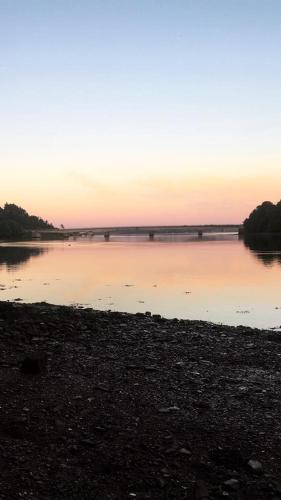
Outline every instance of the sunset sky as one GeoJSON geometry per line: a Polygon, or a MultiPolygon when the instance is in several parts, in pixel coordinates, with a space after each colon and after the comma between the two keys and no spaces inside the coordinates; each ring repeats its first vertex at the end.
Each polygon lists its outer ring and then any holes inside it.
{"type": "Polygon", "coordinates": [[[0,160],[1,170],[0,203],[13,202],[54,223],[69,227],[116,225],[219,223],[240,223],[257,204],[264,200],[278,201],[281,197],[281,29],[281,0],[0,0],[0,160]]]}

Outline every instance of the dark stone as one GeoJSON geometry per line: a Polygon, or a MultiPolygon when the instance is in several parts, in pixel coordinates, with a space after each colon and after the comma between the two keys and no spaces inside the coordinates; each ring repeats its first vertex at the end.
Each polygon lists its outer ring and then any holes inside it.
{"type": "Polygon", "coordinates": [[[20,369],[23,374],[32,375],[40,373],[46,368],[47,358],[45,353],[41,353],[35,352],[37,353],[32,353],[27,355],[22,361],[20,369]]]}
{"type": "Polygon", "coordinates": [[[198,480],[195,486],[194,493],[194,500],[207,500],[209,499],[209,495],[208,488],[205,482],[201,480],[198,480]]]}
{"type": "Polygon", "coordinates": [[[230,479],[224,482],[224,486],[229,490],[237,490],[239,487],[239,481],[237,479],[233,478],[230,479]]]}
{"type": "Polygon", "coordinates": [[[94,447],[96,446],[96,442],[90,439],[81,439],[80,442],[80,444],[86,447],[94,447]]]}
{"type": "Polygon", "coordinates": [[[239,450],[231,448],[225,447],[227,448],[222,448],[218,447],[217,449],[211,451],[210,455],[215,464],[218,465],[227,467],[231,469],[234,469],[245,466],[246,461],[239,450]]]}
{"type": "Polygon", "coordinates": [[[248,461],[248,466],[254,474],[261,474],[263,470],[262,464],[259,461],[251,459],[251,460],[248,461]]]}
{"type": "Polygon", "coordinates": [[[25,422],[20,420],[21,419],[15,419],[8,422],[7,422],[2,426],[1,430],[5,436],[8,436],[14,439],[24,439],[25,433],[25,422]]]}
{"type": "Polygon", "coordinates": [[[161,321],[162,318],[161,315],[157,314],[153,314],[152,316],[155,321],[161,321]]]}

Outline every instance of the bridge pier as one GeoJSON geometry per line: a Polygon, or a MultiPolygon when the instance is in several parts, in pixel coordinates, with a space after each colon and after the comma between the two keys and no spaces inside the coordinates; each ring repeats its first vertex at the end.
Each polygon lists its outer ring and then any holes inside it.
{"type": "Polygon", "coordinates": [[[31,235],[32,239],[41,239],[41,235],[40,231],[32,230],[31,233],[32,237],[31,235]]]}

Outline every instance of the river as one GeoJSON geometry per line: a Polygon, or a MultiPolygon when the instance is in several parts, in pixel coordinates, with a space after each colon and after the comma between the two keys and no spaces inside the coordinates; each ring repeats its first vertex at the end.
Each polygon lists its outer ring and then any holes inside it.
{"type": "Polygon", "coordinates": [[[270,238],[257,238],[245,242],[232,234],[216,234],[199,238],[188,235],[155,237],[155,241],[147,241],[145,237],[116,237],[107,242],[99,238],[44,242],[40,241],[0,243],[0,300],[21,300],[25,302],[45,301],[55,304],[69,304],[104,310],[114,310],[130,312],[152,312],[170,318],[196,319],[232,325],[245,325],[262,328],[281,328],[281,240],[270,238]]]}

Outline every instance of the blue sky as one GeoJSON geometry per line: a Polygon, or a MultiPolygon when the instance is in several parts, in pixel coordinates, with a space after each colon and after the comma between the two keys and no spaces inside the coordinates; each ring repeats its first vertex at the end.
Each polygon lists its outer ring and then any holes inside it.
{"type": "Polygon", "coordinates": [[[176,223],[192,222],[216,222],[219,217],[235,222],[245,216],[253,203],[278,197],[277,185],[281,180],[280,156],[281,104],[280,26],[281,2],[276,0],[194,0],[190,1],[116,0],[88,1],[0,0],[0,106],[1,112],[0,135],[1,139],[0,164],[4,174],[4,182],[0,190],[1,200],[14,201],[57,221],[62,220],[67,224],[89,222],[89,211],[94,214],[96,223],[127,223],[131,221],[158,223],[168,219],[176,223]],[[198,211],[198,193],[202,184],[207,184],[203,191],[205,211],[198,211]],[[223,192],[231,183],[233,199],[220,201],[223,192]],[[240,210],[232,209],[238,196],[240,210]],[[241,192],[241,182],[245,187],[244,199],[241,192]],[[54,198],[50,204],[50,190],[54,198]]]}

